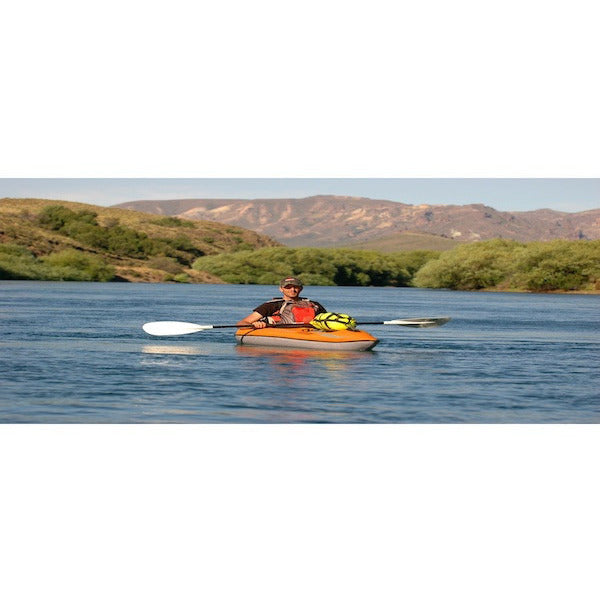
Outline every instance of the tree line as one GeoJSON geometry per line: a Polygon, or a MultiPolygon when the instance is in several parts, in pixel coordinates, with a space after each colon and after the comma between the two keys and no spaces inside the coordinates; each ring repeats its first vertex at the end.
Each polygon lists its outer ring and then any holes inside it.
{"type": "Polygon", "coordinates": [[[415,276],[412,284],[418,287],[445,288],[457,290],[498,289],[525,290],[535,292],[600,290],[600,240],[582,240],[574,241],[560,240],[524,243],[498,239],[458,246],[424,265],[415,276]]]}
{"type": "Polygon", "coordinates": [[[497,289],[502,290],[525,290],[535,292],[600,290],[600,240],[556,241],[523,243],[498,239],[461,245],[444,252],[420,251],[389,253],[340,249],[290,248],[266,248],[254,251],[201,257],[194,262],[193,267],[210,273],[229,283],[275,284],[283,277],[290,274],[297,276],[308,285],[405,286],[461,290],[497,289]]]}
{"type": "Polygon", "coordinates": [[[228,283],[253,284],[276,284],[284,277],[291,274],[299,278],[307,285],[368,286],[394,286],[403,287],[410,286],[415,273],[428,261],[438,256],[439,252],[427,251],[398,252],[386,254],[375,251],[342,249],[271,247],[254,250],[200,257],[193,264],[194,269],[208,272],[228,283]]]}

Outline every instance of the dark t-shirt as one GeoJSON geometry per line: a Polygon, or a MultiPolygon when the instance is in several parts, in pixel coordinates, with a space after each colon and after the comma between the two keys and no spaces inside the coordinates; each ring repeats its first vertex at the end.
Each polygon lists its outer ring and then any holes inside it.
{"type": "MultiPolygon", "coordinates": [[[[284,303],[284,299],[278,298],[264,303],[254,309],[254,311],[262,315],[262,317],[268,317],[273,315],[277,313],[280,309],[284,303]]],[[[315,305],[315,314],[319,314],[327,311],[321,304],[315,301],[307,299],[308,298],[299,297],[298,300],[308,300],[315,305]]]]}

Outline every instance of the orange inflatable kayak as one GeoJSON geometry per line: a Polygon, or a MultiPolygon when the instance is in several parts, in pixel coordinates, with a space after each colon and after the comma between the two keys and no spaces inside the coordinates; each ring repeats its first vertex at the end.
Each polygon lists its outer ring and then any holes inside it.
{"type": "Polygon", "coordinates": [[[238,343],[245,345],[266,346],[288,348],[301,348],[325,350],[364,351],[372,348],[380,341],[367,332],[358,330],[347,330],[325,331],[309,327],[288,328],[272,327],[257,329],[250,327],[241,327],[236,332],[236,339],[238,343]]]}

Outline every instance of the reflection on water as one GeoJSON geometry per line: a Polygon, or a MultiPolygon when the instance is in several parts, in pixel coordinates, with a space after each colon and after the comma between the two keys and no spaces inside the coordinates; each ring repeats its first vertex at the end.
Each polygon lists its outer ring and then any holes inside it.
{"type": "Polygon", "coordinates": [[[210,353],[207,350],[197,346],[183,346],[161,345],[147,345],[142,347],[141,352],[147,354],[158,354],[181,355],[206,355],[210,353]]]}
{"type": "Polygon", "coordinates": [[[375,355],[371,352],[331,351],[326,351],[310,349],[284,348],[255,347],[244,345],[239,345],[235,347],[238,354],[250,356],[262,357],[269,356],[283,358],[305,359],[326,360],[335,360],[347,362],[373,357],[375,355]]]}
{"type": "Polygon", "coordinates": [[[313,364],[330,372],[345,371],[358,361],[373,359],[375,355],[370,352],[324,351],[311,349],[309,350],[289,348],[252,347],[239,344],[236,348],[237,354],[249,357],[267,360],[270,367],[281,372],[292,371],[297,374],[313,364]]]}

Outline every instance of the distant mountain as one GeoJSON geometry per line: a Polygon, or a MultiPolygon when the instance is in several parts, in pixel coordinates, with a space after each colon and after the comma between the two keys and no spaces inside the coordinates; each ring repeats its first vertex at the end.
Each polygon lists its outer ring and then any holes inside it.
{"type": "Polygon", "coordinates": [[[568,213],[546,209],[523,212],[502,212],[481,204],[457,205],[411,205],[398,202],[357,197],[333,196],[315,196],[301,199],[189,199],[156,201],[146,200],[121,203],[117,207],[168,216],[216,221],[252,230],[294,247],[302,246],[325,247],[356,246],[367,247],[384,239],[386,246],[390,247],[390,238],[411,232],[441,237],[453,242],[467,242],[497,238],[513,239],[521,242],[558,239],[600,239],[600,209],[576,213],[568,213]]]}

